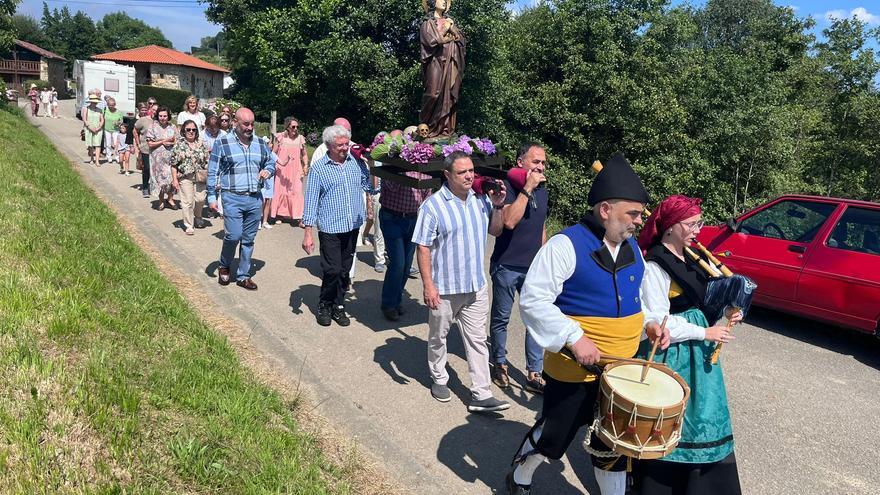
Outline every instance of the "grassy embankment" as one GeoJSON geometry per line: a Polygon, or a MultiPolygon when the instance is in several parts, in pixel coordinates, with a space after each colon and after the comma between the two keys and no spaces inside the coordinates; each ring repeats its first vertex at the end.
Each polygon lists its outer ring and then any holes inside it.
{"type": "Polygon", "coordinates": [[[296,405],[260,383],[241,364],[225,338],[212,331],[123,231],[112,212],[96,198],[42,134],[25,122],[21,116],[4,109],[0,111],[0,279],[0,473],[0,492],[9,493],[344,493],[349,491],[344,468],[333,467],[317,446],[316,439],[298,430],[294,414],[296,405]]]}

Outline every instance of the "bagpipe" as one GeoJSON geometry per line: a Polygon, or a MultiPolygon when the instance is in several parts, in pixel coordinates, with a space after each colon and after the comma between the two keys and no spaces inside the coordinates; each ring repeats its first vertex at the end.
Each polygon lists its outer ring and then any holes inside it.
{"type": "MultiPolygon", "coordinates": [[[[732,312],[741,311],[744,318],[750,308],[757,284],[751,279],[743,275],[735,274],[718,259],[712,252],[699,242],[695,240],[694,245],[697,251],[686,245],[684,249],[685,254],[704,271],[708,278],[705,296],[701,309],[706,317],[707,321],[711,324],[719,320],[724,316],[726,311],[732,312]]],[[[712,364],[716,365],[723,343],[718,343],[710,358],[712,364]]],[[[591,168],[597,173],[602,170],[603,166],[600,161],[595,160],[591,168]]],[[[650,216],[651,212],[646,207],[645,214],[650,216]]],[[[729,327],[733,324],[728,322],[729,327]]]]}

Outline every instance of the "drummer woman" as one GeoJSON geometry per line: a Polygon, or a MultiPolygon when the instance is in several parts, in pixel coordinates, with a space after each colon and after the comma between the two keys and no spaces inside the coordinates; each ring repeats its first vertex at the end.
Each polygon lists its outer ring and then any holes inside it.
{"type": "MultiPolygon", "coordinates": [[[[702,269],[685,256],[684,249],[694,241],[702,226],[700,199],[677,195],[665,198],[648,219],[638,238],[638,244],[645,254],[646,266],[642,286],[643,305],[651,316],[662,318],[669,314],[667,325],[672,343],[665,351],[658,351],[655,360],[665,363],[689,384],[691,392],[685,415],[681,440],[675,451],[660,460],[640,461],[636,464],[634,477],[642,495],[695,495],[700,494],[737,495],[741,493],[735,456],[733,437],[725,387],[721,367],[708,362],[716,343],[733,340],[726,325],[710,326],[702,309],[708,278],[702,269]]],[[[637,357],[646,357],[650,351],[650,342],[643,340],[637,357]]],[[[735,324],[742,320],[741,311],[728,311],[730,318],[735,324]]]]}

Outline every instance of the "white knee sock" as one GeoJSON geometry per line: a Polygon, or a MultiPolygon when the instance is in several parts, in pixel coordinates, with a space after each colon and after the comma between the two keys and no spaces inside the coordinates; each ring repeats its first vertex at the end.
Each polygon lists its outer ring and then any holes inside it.
{"type": "Polygon", "coordinates": [[[594,467],[594,471],[597,482],[600,488],[601,495],[625,495],[626,487],[626,471],[607,471],[594,467]]]}
{"type": "MultiPolygon", "coordinates": [[[[531,485],[532,481],[532,477],[536,469],[540,465],[546,460],[546,456],[538,453],[530,454],[523,462],[518,463],[513,473],[513,478],[515,483],[526,486],[531,485]]],[[[518,455],[522,455],[536,448],[532,442],[532,437],[536,443],[542,433],[542,429],[539,425],[531,436],[526,438],[518,455]]]]}

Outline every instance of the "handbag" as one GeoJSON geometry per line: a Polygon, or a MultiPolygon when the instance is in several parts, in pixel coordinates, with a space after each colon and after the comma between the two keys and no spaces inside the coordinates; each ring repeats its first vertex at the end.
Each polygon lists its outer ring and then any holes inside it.
{"type": "Polygon", "coordinates": [[[86,140],[85,135],[85,128],[83,127],[80,132],[80,139],[81,141],[85,141],[86,140]]]}

